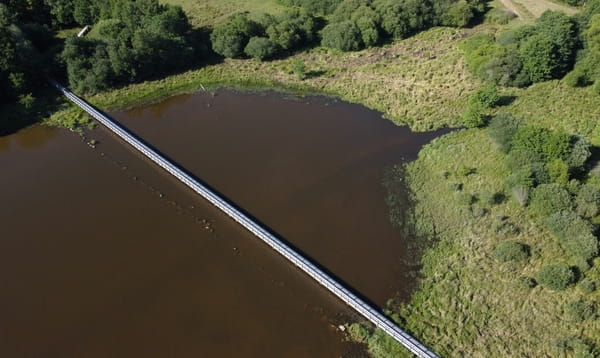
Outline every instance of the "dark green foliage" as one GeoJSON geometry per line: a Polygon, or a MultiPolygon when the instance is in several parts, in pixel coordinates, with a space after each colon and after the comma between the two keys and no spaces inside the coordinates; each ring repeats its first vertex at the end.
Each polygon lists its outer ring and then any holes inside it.
{"type": "Polygon", "coordinates": [[[583,169],[585,164],[591,155],[591,143],[586,138],[582,137],[575,137],[570,141],[572,142],[570,151],[564,158],[566,163],[569,167],[571,171],[575,171],[583,169]]]}
{"type": "Polygon", "coordinates": [[[529,251],[528,247],[520,243],[512,241],[505,241],[498,245],[494,250],[493,254],[496,259],[502,262],[517,261],[523,261],[528,259],[529,255],[529,251]]]}
{"type": "Polygon", "coordinates": [[[277,53],[278,49],[276,44],[272,42],[269,38],[259,37],[252,37],[249,41],[244,50],[245,54],[255,59],[260,61],[271,58],[277,53]]]}
{"type": "Polygon", "coordinates": [[[415,0],[344,0],[337,7],[330,18],[330,22],[323,32],[323,45],[348,51],[356,50],[375,45],[383,38],[402,39],[436,25],[455,26],[466,26],[477,13],[483,11],[483,2],[476,0],[433,0],[429,1],[415,0]],[[350,34],[343,34],[342,29],[350,31],[350,34]]]}
{"type": "Polygon", "coordinates": [[[576,212],[581,216],[587,218],[591,218],[597,216],[600,212],[600,190],[596,186],[588,184],[584,184],[580,189],[577,194],[575,202],[576,212]]]}
{"type": "Polygon", "coordinates": [[[467,128],[471,128],[480,127],[484,125],[486,120],[485,111],[485,106],[478,102],[470,101],[468,104],[466,109],[463,115],[463,123],[467,128]]]}
{"type": "Polygon", "coordinates": [[[342,51],[353,51],[361,49],[364,45],[360,30],[354,22],[350,21],[346,21],[338,23],[331,23],[324,28],[322,32],[322,45],[326,47],[336,48],[342,51]]]}
{"type": "Polygon", "coordinates": [[[561,158],[569,153],[571,144],[570,143],[570,136],[564,132],[552,131],[544,128],[532,126],[520,126],[513,137],[512,144],[513,150],[537,153],[543,156],[545,161],[550,161],[557,158],[561,158]]]}
{"type": "Polygon", "coordinates": [[[554,264],[545,266],[539,271],[537,277],[537,281],[542,285],[550,289],[555,291],[564,290],[574,283],[576,279],[575,274],[571,268],[565,264],[554,264]]]}
{"type": "Polygon", "coordinates": [[[526,289],[530,289],[535,287],[537,286],[537,282],[533,278],[525,276],[521,276],[517,278],[517,284],[521,287],[526,289]]]}
{"type": "Polygon", "coordinates": [[[497,86],[493,83],[489,83],[484,85],[474,92],[469,99],[469,102],[473,102],[480,103],[485,108],[491,108],[497,105],[500,100],[500,96],[499,95],[497,86]]]}
{"type": "Polygon", "coordinates": [[[98,25],[98,31],[102,36],[102,40],[97,40],[73,37],[66,39],[62,57],[66,65],[70,86],[80,92],[91,93],[118,85],[157,77],[188,65],[194,59],[194,53],[189,35],[190,26],[186,17],[181,8],[167,5],[162,7],[156,0],[133,1],[129,0],[114,0],[106,3],[101,16],[115,16],[104,20],[98,25]]]}
{"type": "Polygon", "coordinates": [[[496,43],[491,35],[482,35],[476,40],[467,40],[468,44],[463,45],[469,70],[483,80],[506,86],[514,86],[521,87],[529,84],[563,76],[572,68],[578,46],[578,33],[575,21],[563,13],[558,12],[546,11],[536,22],[534,26],[526,26],[500,34],[496,43]]]}
{"type": "Polygon", "coordinates": [[[35,90],[35,85],[41,75],[40,70],[42,58],[22,31],[20,27],[22,25],[17,22],[18,16],[4,5],[0,3],[0,90],[2,94],[0,98],[0,103],[7,102],[13,102],[22,97],[21,104],[31,107],[32,103],[28,98],[34,98],[27,95],[35,90]]]}
{"type": "Polygon", "coordinates": [[[594,305],[590,303],[579,300],[567,303],[565,307],[565,313],[569,320],[576,322],[582,322],[586,320],[592,319],[596,318],[595,317],[596,310],[594,305]]]}
{"type": "Polygon", "coordinates": [[[513,137],[522,123],[523,120],[508,113],[500,113],[491,118],[488,128],[488,133],[500,151],[507,153],[510,151],[513,137]]]}
{"type": "Polygon", "coordinates": [[[272,17],[268,24],[266,24],[266,33],[271,41],[277,45],[283,50],[288,51],[314,42],[319,25],[317,19],[303,11],[296,10],[287,12],[283,15],[276,18],[272,17]]]}
{"type": "Polygon", "coordinates": [[[356,24],[360,31],[362,40],[365,47],[370,47],[378,44],[381,36],[379,26],[381,20],[379,15],[371,8],[365,5],[361,6],[352,13],[351,18],[356,24]]]}
{"type": "Polygon", "coordinates": [[[233,58],[242,56],[245,48],[250,38],[260,35],[262,30],[259,24],[249,18],[245,12],[231,17],[225,22],[216,26],[210,36],[213,50],[222,56],[233,58]]]}
{"type": "Polygon", "coordinates": [[[531,210],[539,216],[546,217],[558,212],[565,210],[570,210],[572,205],[570,194],[561,186],[557,184],[542,184],[535,188],[532,194],[530,205],[531,210]]]}

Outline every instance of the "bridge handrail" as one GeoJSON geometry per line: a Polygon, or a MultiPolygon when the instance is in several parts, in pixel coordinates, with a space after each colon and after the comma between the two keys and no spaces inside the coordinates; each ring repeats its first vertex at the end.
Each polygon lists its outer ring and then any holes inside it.
{"type": "Polygon", "coordinates": [[[438,358],[438,356],[379,312],[375,310],[369,305],[312,263],[307,259],[303,257],[271,233],[263,228],[223,199],[146,145],[111,119],[101,113],[57,82],[50,79],[51,84],[77,105],[108,128],[115,134],[141,152],[149,159],[174,176],[186,185],[199,194],[267,244],[339,298],[393,338],[417,356],[423,358],[438,358]]]}

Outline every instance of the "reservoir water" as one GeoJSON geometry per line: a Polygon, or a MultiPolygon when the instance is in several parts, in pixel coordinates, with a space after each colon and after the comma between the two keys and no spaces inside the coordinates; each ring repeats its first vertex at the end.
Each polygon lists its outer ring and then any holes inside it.
{"type": "MultiPolygon", "coordinates": [[[[81,135],[65,130],[34,126],[0,139],[0,223],[0,357],[236,357],[339,357],[354,351],[335,326],[356,318],[353,312],[243,229],[100,127],[81,135]]],[[[384,168],[414,158],[421,147],[440,133],[416,134],[395,125],[364,107],[317,97],[295,99],[273,94],[248,94],[222,91],[179,96],[147,107],[112,114],[114,118],[177,163],[249,213],[376,305],[383,306],[388,298],[398,295],[406,299],[415,285],[415,267],[407,266],[407,239],[389,223],[382,180],[384,168]]]]}

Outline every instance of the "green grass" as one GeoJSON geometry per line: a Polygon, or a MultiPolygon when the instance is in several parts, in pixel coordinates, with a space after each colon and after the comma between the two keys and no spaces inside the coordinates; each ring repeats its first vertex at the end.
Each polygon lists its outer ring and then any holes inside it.
{"type": "MultiPolygon", "coordinates": [[[[435,238],[435,244],[424,254],[421,287],[414,295],[410,303],[394,306],[403,318],[403,325],[443,357],[522,357],[561,356],[555,348],[556,342],[574,337],[583,337],[597,341],[600,337],[598,321],[573,322],[565,320],[563,309],[567,303],[583,298],[587,302],[600,303],[600,294],[596,292],[584,295],[578,289],[572,288],[561,292],[551,291],[540,286],[529,288],[523,287],[523,277],[535,277],[542,266],[559,262],[574,264],[553,236],[541,228],[527,210],[508,200],[494,206],[482,200],[490,194],[503,191],[504,181],[509,172],[504,165],[504,155],[495,149],[488,138],[486,129],[471,129],[452,133],[434,141],[421,151],[417,160],[406,167],[406,177],[415,201],[415,226],[421,235],[435,238]],[[502,263],[493,258],[494,249],[500,243],[508,240],[522,243],[531,247],[531,256],[528,261],[502,263]],[[510,222],[519,228],[519,233],[506,235],[498,233],[497,226],[502,222],[510,222]],[[471,207],[459,198],[464,193],[481,198],[471,207]],[[472,215],[475,204],[488,212],[483,216],[472,215]],[[471,174],[465,175],[465,165],[472,169],[471,174]],[[462,190],[457,192],[455,183],[462,183],[462,190]]],[[[600,269],[595,267],[585,275],[600,279],[600,269]]]]}
{"type": "MultiPolygon", "coordinates": [[[[463,37],[487,27],[483,26],[475,30],[440,28],[431,29],[411,38],[382,47],[349,53],[345,53],[318,47],[284,59],[267,62],[259,62],[251,60],[227,59],[220,63],[160,80],[137,84],[91,97],[89,101],[106,110],[127,107],[157,101],[171,95],[198,90],[202,88],[228,87],[275,88],[334,96],[350,102],[361,103],[382,113],[397,124],[409,124],[413,129],[422,131],[461,124],[461,115],[469,94],[481,84],[467,72],[457,44],[463,37]],[[307,68],[307,79],[299,80],[292,70],[292,65],[297,58],[303,60],[307,68]]],[[[63,123],[76,124],[71,120],[65,120],[63,114],[58,114],[49,123],[63,123]]]]}
{"type": "Polygon", "coordinates": [[[264,13],[277,14],[285,11],[285,7],[276,0],[187,0],[162,0],[162,2],[174,5],[179,5],[185,10],[192,24],[197,27],[209,27],[214,25],[223,21],[228,17],[236,13],[248,11],[252,14],[264,13]]]}

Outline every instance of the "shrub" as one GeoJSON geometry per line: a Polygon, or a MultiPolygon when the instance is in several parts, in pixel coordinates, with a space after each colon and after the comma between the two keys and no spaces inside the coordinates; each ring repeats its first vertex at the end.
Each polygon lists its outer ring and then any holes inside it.
{"type": "Polygon", "coordinates": [[[298,80],[302,80],[306,79],[306,66],[304,61],[300,59],[294,59],[291,65],[291,69],[292,71],[296,76],[298,80]]]}
{"type": "Polygon", "coordinates": [[[533,288],[537,286],[537,283],[533,278],[525,276],[521,276],[517,278],[517,282],[518,286],[522,288],[529,289],[533,288]]]}
{"type": "Polygon", "coordinates": [[[597,289],[596,281],[595,281],[591,279],[584,279],[578,286],[583,293],[588,294],[593,292],[597,289]]]}
{"type": "Polygon", "coordinates": [[[527,246],[517,242],[510,241],[506,241],[498,245],[495,249],[493,254],[496,259],[502,262],[515,261],[522,261],[526,260],[529,256],[529,250],[527,246]]]}
{"type": "Polygon", "coordinates": [[[573,138],[570,150],[564,158],[566,163],[569,167],[571,171],[581,170],[591,155],[591,143],[585,138],[577,136],[573,138]]]}
{"type": "Polygon", "coordinates": [[[545,217],[549,216],[554,213],[564,210],[571,210],[571,198],[569,193],[561,186],[557,184],[542,184],[535,188],[532,194],[530,205],[531,210],[538,215],[545,217]]]}
{"type": "Polygon", "coordinates": [[[322,30],[322,46],[333,48],[343,51],[354,51],[362,49],[364,45],[360,31],[356,24],[352,21],[348,20],[343,22],[329,24],[322,30]]]}
{"type": "Polygon", "coordinates": [[[587,218],[591,218],[598,215],[600,212],[600,191],[595,186],[588,184],[584,184],[579,190],[575,202],[576,208],[576,212],[583,217],[587,218]]]}
{"type": "Polygon", "coordinates": [[[552,290],[564,290],[575,282],[575,274],[571,268],[565,264],[554,264],[545,266],[539,271],[537,277],[537,281],[544,286],[552,290]]]}
{"type": "Polygon", "coordinates": [[[510,170],[515,171],[521,169],[528,169],[531,173],[531,168],[534,163],[540,163],[544,166],[544,160],[543,155],[530,150],[522,149],[515,149],[510,151],[506,159],[506,165],[510,170]]]}
{"type": "Polygon", "coordinates": [[[362,325],[358,323],[353,323],[348,326],[348,332],[353,341],[364,343],[366,343],[368,339],[371,335],[370,331],[365,327],[362,325]]]}
{"type": "Polygon", "coordinates": [[[571,256],[584,260],[588,260],[598,255],[598,241],[593,232],[592,226],[573,212],[568,210],[563,210],[552,215],[544,221],[545,225],[552,233],[556,235],[566,248],[571,256]]]}
{"type": "Polygon", "coordinates": [[[260,61],[271,58],[277,53],[278,49],[277,47],[270,39],[262,37],[252,37],[249,41],[247,45],[244,50],[245,54],[255,59],[260,61]]]}
{"type": "Polygon", "coordinates": [[[557,158],[561,158],[565,156],[569,153],[571,146],[571,139],[569,135],[563,132],[557,131],[551,131],[545,128],[526,125],[527,126],[520,126],[513,137],[512,144],[513,149],[517,150],[533,152],[542,155],[546,162],[557,158]]]}
{"type": "Polygon", "coordinates": [[[485,114],[485,107],[481,103],[475,102],[470,101],[463,115],[463,121],[464,125],[468,128],[472,128],[484,126],[486,117],[485,114]]]}
{"type": "Polygon", "coordinates": [[[497,86],[493,83],[489,83],[484,85],[474,92],[468,100],[474,102],[481,104],[485,108],[490,108],[494,107],[498,103],[500,99],[497,86]]]}
{"type": "Polygon", "coordinates": [[[494,116],[490,121],[488,128],[488,134],[501,152],[508,153],[511,147],[512,139],[522,122],[520,118],[514,116],[508,113],[501,113],[494,116]]]}
{"type": "Polygon", "coordinates": [[[595,318],[595,314],[596,310],[594,305],[590,303],[579,300],[577,301],[573,301],[569,303],[565,306],[565,312],[567,316],[571,321],[576,322],[583,322],[583,321],[595,318]]]}
{"type": "Polygon", "coordinates": [[[562,185],[566,185],[569,180],[569,167],[561,158],[557,158],[546,164],[547,172],[549,176],[551,181],[562,185]]]}

